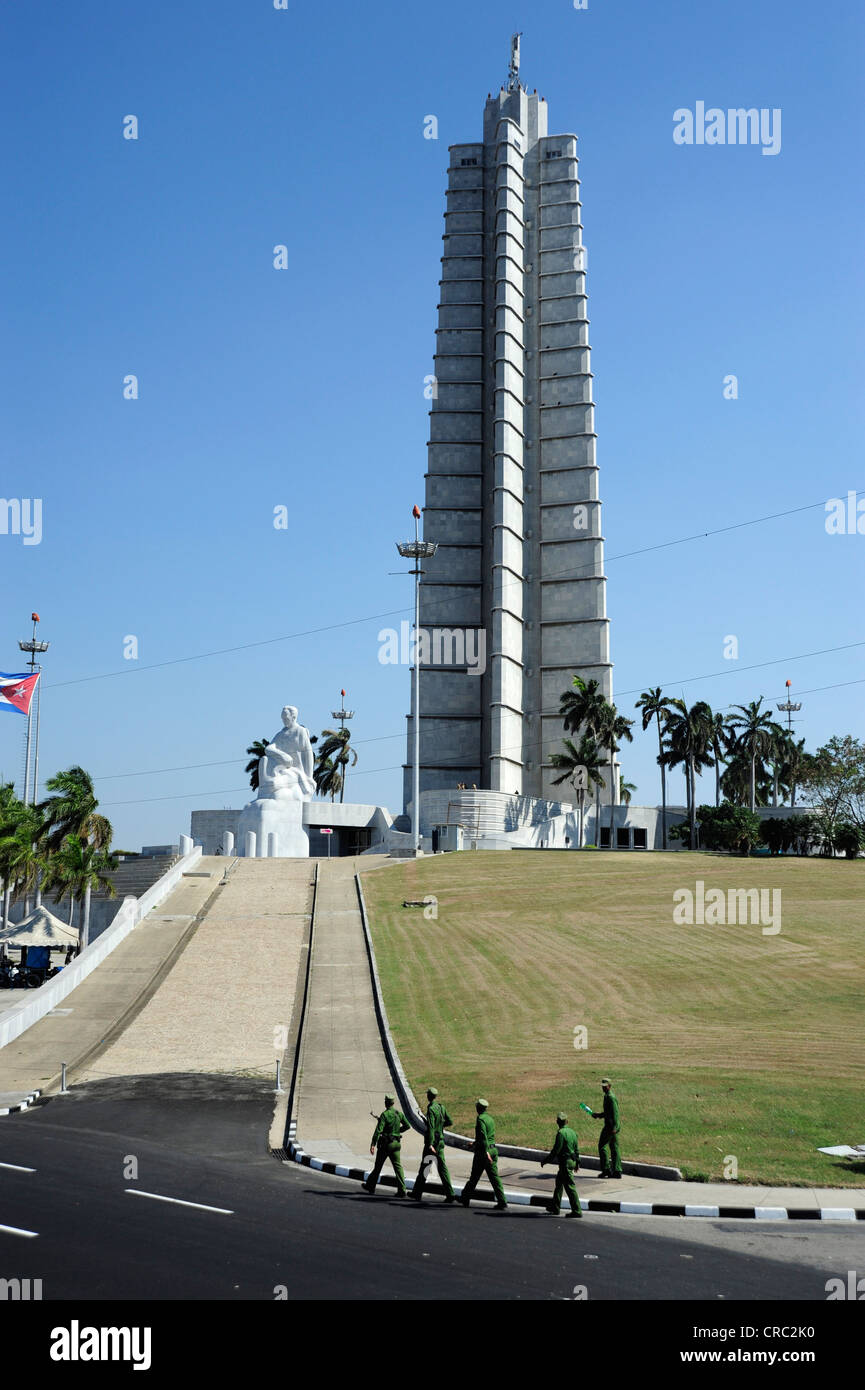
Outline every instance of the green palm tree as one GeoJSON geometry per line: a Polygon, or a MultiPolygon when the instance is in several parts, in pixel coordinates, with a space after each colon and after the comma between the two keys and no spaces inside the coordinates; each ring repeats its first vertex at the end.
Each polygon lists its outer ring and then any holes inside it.
{"type": "Polygon", "coordinates": [[[659,745],[658,761],[661,774],[662,808],[662,848],[667,850],[666,795],[666,786],[662,725],[666,720],[671,703],[669,698],[663,697],[661,686],[643,692],[634,707],[642,710],[642,727],[644,732],[652,719],[656,719],[659,745]]]}
{"type": "Polygon", "coordinates": [[[607,702],[596,679],[592,679],[587,682],[575,674],[573,678],[574,691],[564,691],[560,698],[560,711],[566,732],[582,731],[596,737],[607,702]]]}
{"type": "Polygon", "coordinates": [[[789,788],[791,798],[790,802],[791,808],[795,806],[796,791],[804,776],[813,767],[814,757],[805,751],[805,739],[796,740],[788,736],[784,751],[784,758],[782,772],[782,779],[789,788]]]}
{"type": "MultiPolygon", "coordinates": [[[[14,825],[22,805],[15,793],[14,783],[1,783],[0,788],[0,839],[8,833],[14,825]]],[[[2,925],[5,930],[9,924],[9,909],[12,893],[12,881],[7,868],[0,859],[0,881],[2,881],[3,897],[2,925]]]]}
{"type": "Polygon", "coordinates": [[[737,731],[734,746],[737,753],[748,758],[750,762],[750,786],[749,809],[754,812],[756,804],[757,761],[760,761],[761,772],[765,773],[765,759],[771,752],[777,726],[768,710],[761,710],[763,696],[758,701],[733,707],[736,712],[729,720],[730,730],[737,731]]]}
{"type": "Polygon", "coordinates": [[[775,723],[770,747],[772,786],[772,806],[777,808],[780,793],[782,804],[790,790],[789,784],[786,779],[786,772],[788,749],[789,745],[792,741],[788,732],[782,725],[775,723]]]}
{"type": "MultiPolygon", "coordinates": [[[[572,680],[574,690],[563,692],[560,698],[560,713],[566,731],[580,731],[598,742],[600,729],[607,703],[597,679],[586,681],[576,674],[572,680]]],[[[600,798],[601,786],[595,783],[595,845],[600,846],[600,798]]]]}
{"type": "Polygon", "coordinates": [[[52,794],[38,806],[45,818],[47,847],[52,853],[59,848],[68,835],[83,836],[98,849],[108,849],[113,833],[109,820],[97,813],[98,804],[91,776],[79,766],[73,766],[47,780],[44,787],[52,794]]]}
{"type": "Polygon", "coordinates": [[[553,780],[553,785],[560,785],[568,780],[574,780],[579,769],[585,769],[585,778],[579,777],[575,782],[575,790],[577,794],[579,807],[579,839],[578,848],[582,849],[584,840],[584,810],[587,790],[594,786],[598,794],[603,783],[601,752],[592,736],[583,734],[578,747],[569,739],[563,739],[564,753],[553,753],[550,757],[550,762],[553,767],[561,771],[561,775],[553,780]]]}
{"type": "Polygon", "coordinates": [[[633,741],[631,730],[634,721],[620,714],[614,704],[606,702],[601,714],[597,737],[600,747],[609,751],[610,828],[610,849],[615,848],[614,817],[616,798],[615,754],[620,751],[620,740],[625,739],[629,742],[633,741]]]}
{"type": "Polygon", "coordinates": [[[733,740],[727,717],[721,711],[712,711],[709,723],[709,740],[713,755],[716,777],[716,807],[720,807],[721,783],[721,764],[725,762],[733,740]]]}
{"type": "MultiPolygon", "coordinates": [[[[731,804],[746,808],[750,805],[751,785],[751,761],[750,756],[734,748],[728,756],[726,767],[720,779],[721,789],[725,799],[731,804]]],[[[756,807],[769,806],[772,790],[770,778],[765,768],[758,760],[756,768],[755,793],[756,807]]]]}
{"type": "Polygon", "coordinates": [[[246,750],[247,754],[252,755],[244,770],[249,775],[251,790],[258,791],[259,786],[259,774],[260,760],[270,742],[268,738],[255,740],[246,750]]]}
{"type": "Polygon", "coordinates": [[[330,792],[332,802],[336,791],[340,793],[340,802],[343,801],[345,781],[348,767],[357,765],[357,754],[350,744],[350,731],[346,726],[337,731],[323,729],[322,736],[324,741],[318,750],[314,772],[314,777],[319,794],[330,792]]]}
{"type": "Polygon", "coordinates": [[[637,790],[637,786],[628,782],[620,781],[619,788],[619,793],[622,803],[629,806],[631,803],[633,795],[637,790]]]}
{"type": "Polygon", "coordinates": [[[47,891],[69,892],[74,906],[74,899],[83,897],[83,919],[80,937],[81,948],[87,947],[89,939],[90,907],[92,889],[104,889],[111,898],[117,894],[113,883],[108,875],[116,869],[118,862],[116,856],[89,842],[84,836],[72,834],[68,836],[60,848],[51,859],[46,875],[45,886],[47,891]]]}
{"type": "Polygon", "coordinates": [[[698,701],[689,709],[683,699],[673,698],[665,730],[667,740],[663,756],[670,767],[682,765],[685,771],[689,828],[690,832],[689,841],[691,850],[696,849],[696,773],[715,764],[710,754],[711,745],[712,711],[705,701],[698,701]]]}
{"type": "Polygon", "coordinates": [[[36,887],[48,867],[49,861],[45,848],[44,823],[39,807],[19,803],[17,809],[13,809],[0,834],[0,870],[5,884],[10,886],[12,900],[18,900],[23,896],[25,900],[25,913],[29,908],[29,895],[36,887]]]}
{"type": "Polygon", "coordinates": [[[314,778],[318,794],[324,796],[330,795],[331,802],[336,794],[342,790],[342,774],[334,762],[330,758],[317,761],[314,770],[314,778]]]}

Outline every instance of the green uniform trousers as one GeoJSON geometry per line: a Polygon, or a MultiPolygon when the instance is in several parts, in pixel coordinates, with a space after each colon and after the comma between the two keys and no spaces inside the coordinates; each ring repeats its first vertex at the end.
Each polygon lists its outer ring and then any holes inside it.
{"type": "Polygon", "coordinates": [[[619,1144],[618,1130],[609,1127],[604,1124],[599,1137],[598,1151],[602,1171],[621,1174],[621,1158],[619,1144]],[[607,1151],[609,1145],[609,1162],[607,1151]]]}
{"type": "Polygon", "coordinates": [[[364,1184],[369,1193],[374,1193],[375,1188],[386,1159],[390,1160],[396,1176],[399,1195],[405,1196],[407,1190],[401,1160],[401,1145],[399,1140],[390,1140],[377,1146],[376,1151],[374,1169],[364,1184]]]}
{"type": "Polygon", "coordinates": [[[454,1194],[452,1183],[445,1159],[445,1146],[442,1139],[437,1144],[425,1147],[420,1169],[414,1183],[413,1196],[419,1200],[425,1187],[424,1166],[427,1157],[430,1153],[434,1155],[438,1176],[447,1196],[452,1198],[454,1194]]]}
{"type": "Polygon", "coordinates": [[[498,1174],[497,1163],[497,1155],[490,1160],[485,1152],[479,1152],[475,1151],[473,1155],[473,1163],[470,1176],[462,1191],[461,1202],[467,1203],[474,1191],[481,1176],[486,1175],[492,1187],[497,1203],[503,1206],[507,1204],[505,1194],[498,1174]]]}
{"type": "Polygon", "coordinates": [[[561,1203],[563,1191],[567,1195],[572,1211],[581,1211],[581,1206],[574,1179],[576,1164],[574,1159],[568,1158],[560,1160],[557,1171],[554,1191],[551,1203],[552,1209],[558,1213],[561,1209],[561,1203]]]}

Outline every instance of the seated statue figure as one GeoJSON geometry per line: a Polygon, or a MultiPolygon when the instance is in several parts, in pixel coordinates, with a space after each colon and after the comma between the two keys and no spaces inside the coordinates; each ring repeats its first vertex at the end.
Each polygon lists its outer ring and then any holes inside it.
{"type": "Polygon", "coordinates": [[[259,763],[259,784],[257,796],[261,799],[303,801],[311,798],[316,790],[313,775],[313,755],[308,730],[297,722],[298,708],[286,705],[281,712],[283,727],[268,745],[259,763]]]}

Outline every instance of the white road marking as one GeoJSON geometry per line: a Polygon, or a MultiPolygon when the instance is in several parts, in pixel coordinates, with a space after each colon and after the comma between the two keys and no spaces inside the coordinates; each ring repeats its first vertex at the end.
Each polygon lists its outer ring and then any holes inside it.
{"type": "Polygon", "coordinates": [[[15,1171],[31,1173],[37,1172],[34,1168],[24,1167],[17,1165],[0,1162],[0,1168],[15,1171]]]}
{"type": "Polygon", "coordinates": [[[158,1194],[154,1194],[137,1188],[125,1188],[126,1192],[156,1200],[221,1214],[234,1214],[232,1210],[197,1203],[158,1194]]]}
{"type": "Polygon", "coordinates": [[[0,1225],[0,1233],[5,1233],[30,1238],[38,1236],[37,1232],[27,1230],[4,1225],[0,1225]]]}

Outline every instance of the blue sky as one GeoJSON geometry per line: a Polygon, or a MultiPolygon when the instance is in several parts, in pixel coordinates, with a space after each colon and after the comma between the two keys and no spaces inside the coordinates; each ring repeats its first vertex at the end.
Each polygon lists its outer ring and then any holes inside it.
{"type": "MultiPolygon", "coordinates": [[[[825,653],[864,640],[861,604],[865,535],[826,535],[824,501],[865,486],[862,440],[863,317],[861,135],[862,9],[849,3],[591,0],[584,11],[556,2],[295,6],[276,12],[270,0],[160,0],[134,5],[53,3],[3,8],[2,37],[5,214],[0,232],[6,317],[0,387],[5,497],[43,499],[42,543],[0,534],[3,595],[0,668],[15,672],[34,607],[51,647],[46,659],[40,774],[77,762],[90,769],[121,846],[170,841],[187,828],[190,809],[242,805],[246,743],[275,731],[282,703],[295,702],[311,731],[327,726],[345,685],[360,759],[348,796],[400,808],[408,672],[378,662],[378,630],[409,615],[412,595],[393,542],[412,533],[411,505],[422,502],[428,421],[423,379],[432,367],[448,144],[479,139],[484,97],[506,77],[510,32],[523,30],[523,81],[548,98],[551,132],[578,132],[616,701],[625,712],[648,683],[718,706],[782,694],[787,676],[804,698],[798,729],[813,747],[836,731],[861,735],[864,686],[865,646],[825,653]],[[673,144],[673,111],[694,105],[782,108],[782,151],[673,144]],[[797,515],[627,559],[627,552],[812,503],[797,515]],[[289,247],[289,270],[273,270],[273,246],[289,247]],[[138,141],[121,138],[125,115],[139,117],[138,141]],[[139,399],[122,399],[126,374],[139,377],[139,399]],[[273,529],[273,507],[289,508],[289,530],[273,529]],[[422,138],[426,115],[438,116],[439,140],[422,138]],[[738,400],[723,399],[725,375],[738,376],[738,400]],[[819,651],[825,654],[747,671],[745,667],[819,651]],[[123,659],[126,636],[138,637],[139,661],[123,659]],[[738,637],[738,662],[722,657],[727,636],[738,637]]],[[[652,736],[638,732],[622,763],[642,802],[658,800],[652,736]]],[[[24,719],[0,721],[0,770],[20,777],[24,719]]]]}

